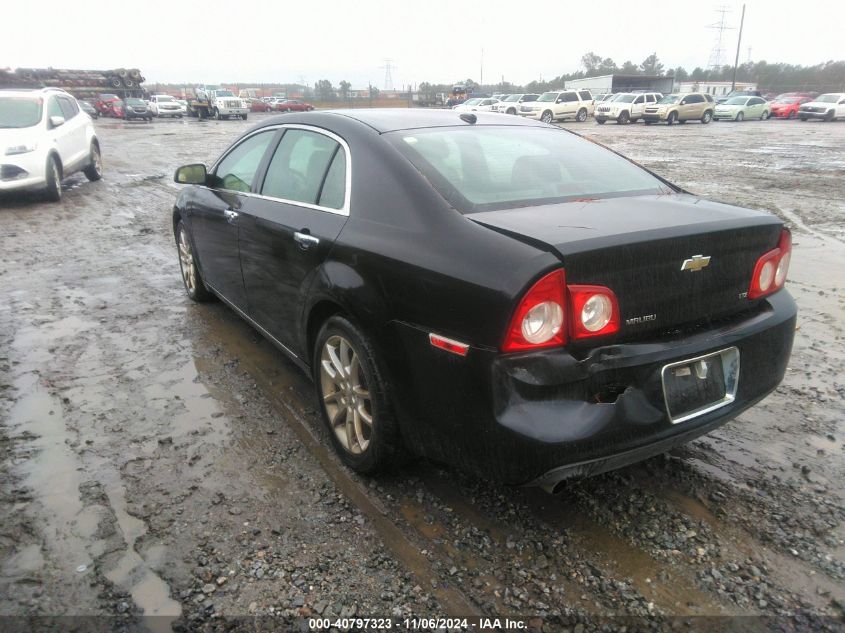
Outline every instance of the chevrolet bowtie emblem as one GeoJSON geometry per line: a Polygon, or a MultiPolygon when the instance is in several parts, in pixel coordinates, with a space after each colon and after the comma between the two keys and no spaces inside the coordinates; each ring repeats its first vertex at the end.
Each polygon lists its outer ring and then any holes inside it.
{"type": "Polygon", "coordinates": [[[710,262],[711,256],[695,255],[684,261],[681,267],[681,271],[698,271],[708,266],[710,262]]]}

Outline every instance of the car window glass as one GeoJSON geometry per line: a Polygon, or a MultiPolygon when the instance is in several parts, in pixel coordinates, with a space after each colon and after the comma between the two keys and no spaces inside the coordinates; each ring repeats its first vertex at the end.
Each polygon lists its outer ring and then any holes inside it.
{"type": "Polygon", "coordinates": [[[238,145],[219,163],[215,173],[215,185],[221,188],[234,191],[247,192],[251,190],[254,179],[262,158],[269,144],[276,132],[274,129],[254,135],[248,138],[238,145]]]}
{"type": "Polygon", "coordinates": [[[58,97],[57,100],[62,111],[63,115],[66,120],[70,120],[78,113],[78,109],[73,102],[69,99],[65,97],[58,97]]]}
{"type": "Polygon", "coordinates": [[[564,102],[571,102],[578,101],[578,97],[576,93],[572,92],[570,93],[564,93],[563,98],[564,102]]]}
{"type": "Polygon", "coordinates": [[[585,100],[592,100],[592,97],[589,91],[580,91],[579,93],[582,99],[585,100]]]}
{"type": "Polygon", "coordinates": [[[447,200],[457,209],[468,212],[541,204],[582,197],[598,197],[643,191],[654,193],[669,191],[651,174],[607,150],[572,135],[539,128],[482,128],[469,129],[463,128],[444,130],[436,129],[394,133],[388,137],[447,200]]]}
{"type": "Polygon", "coordinates": [[[646,95],[646,102],[649,103],[653,103],[655,102],[655,98],[654,95],[646,95]]]}
{"type": "Polygon", "coordinates": [[[339,209],[343,207],[345,199],[346,179],[346,155],[342,148],[338,148],[327,174],[320,195],[318,205],[335,209],[339,209]]]}
{"type": "Polygon", "coordinates": [[[643,96],[639,96],[635,99],[634,104],[641,104],[644,102],[644,98],[643,96]]]}
{"type": "Polygon", "coordinates": [[[320,133],[297,129],[289,129],[284,135],[270,163],[261,194],[282,199],[312,204],[316,204],[323,182],[338,145],[336,141],[320,133]]]}
{"type": "Polygon", "coordinates": [[[60,105],[57,97],[50,97],[48,104],[48,117],[58,116],[65,118],[65,115],[60,105]]]}

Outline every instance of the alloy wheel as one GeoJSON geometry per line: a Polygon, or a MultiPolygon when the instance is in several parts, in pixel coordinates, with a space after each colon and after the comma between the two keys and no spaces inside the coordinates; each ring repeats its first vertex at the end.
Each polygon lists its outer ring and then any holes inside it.
{"type": "Polygon", "coordinates": [[[196,286],[196,270],[190,242],[184,227],[181,227],[179,234],[179,242],[178,246],[179,250],[180,266],[182,271],[183,281],[189,294],[194,293],[196,286]]]}
{"type": "Polygon", "coordinates": [[[339,335],[333,335],[326,340],[321,352],[320,367],[321,393],[331,427],[343,449],[353,454],[363,454],[369,446],[373,431],[372,401],[365,377],[356,351],[347,339],[339,335]]]}

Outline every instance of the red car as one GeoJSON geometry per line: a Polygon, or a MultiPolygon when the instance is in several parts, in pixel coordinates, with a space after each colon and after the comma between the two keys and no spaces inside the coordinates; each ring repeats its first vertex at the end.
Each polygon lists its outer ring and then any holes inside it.
{"type": "Polygon", "coordinates": [[[297,100],[290,99],[276,102],[276,109],[283,112],[300,111],[298,112],[306,111],[310,111],[314,110],[313,106],[307,103],[297,100]]]}
{"type": "Polygon", "coordinates": [[[259,99],[252,99],[250,105],[250,112],[267,112],[273,110],[271,104],[259,99]]]}
{"type": "Polygon", "coordinates": [[[806,96],[791,96],[779,95],[775,100],[770,103],[771,109],[771,116],[777,118],[783,118],[790,119],[797,116],[800,105],[807,102],[812,101],[812,97],[806,96]]]}
{"type": "Polygon", "coordinates": [[[101,116],[122,117],[123,115],[121,98],[114,94],[100,94],[93,104],[101,116]],[[114,107],[115,103],[121,106],[119,114],[115,112],[114,107]]]}

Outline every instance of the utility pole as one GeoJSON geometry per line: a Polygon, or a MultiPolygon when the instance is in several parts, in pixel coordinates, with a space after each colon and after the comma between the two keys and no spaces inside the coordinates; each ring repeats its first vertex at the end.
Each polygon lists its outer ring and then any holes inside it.
{"type": "Polygon", "coordinates": [[[741,20],[739,31],[736,51],[735,62],[733,71],[732,84],[731,91],[735,90],[736,79],[738,63],[744,21],[745,7],[744,3],[742,7],[741,20]]]}

